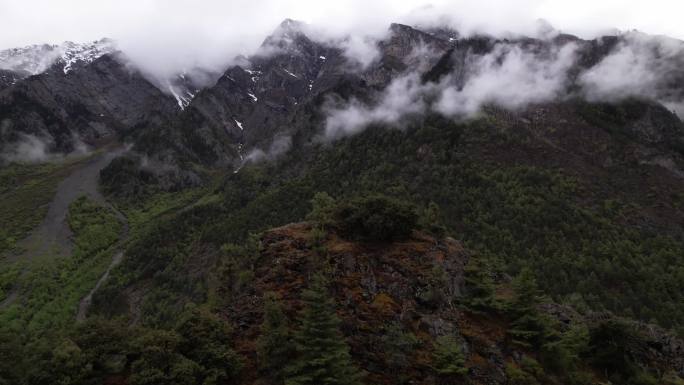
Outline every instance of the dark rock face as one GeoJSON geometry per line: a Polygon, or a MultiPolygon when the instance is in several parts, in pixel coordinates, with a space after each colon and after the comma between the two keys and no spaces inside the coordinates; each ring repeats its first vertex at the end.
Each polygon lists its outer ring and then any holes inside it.
{"type": "Polygon", "coordinates": [[[380,55],[378,63],[370,68],[363,76],[371,86],[384,87],[394,78],[399,75],[411,71],[426,72],[436,65],[442,56],[450,50],[455,41],[433,35],[402,24],[391,24],[389,37],[385,40],[378,43],[380,55]]]}
{"type": "Polygon", "coordinates": [[[166,95],[136,72],[128,68],[113,55],[104,55],[92,63],[71,69],[66,75],[58,62],[45,72],[25,79],[0,92],[0,120],[2,127],[0,134],[0,143],[11,143],[20,140],[23,133],[42,138],[51,145],[51,151],[69,152],[74,149],[76,139],[92,144],[112,139],[115,135],[137,127],[159,122],[163,119],[176,113],[177,109],[173,99],[166,95]]]}
{"type": "Polygon", "coordinates": [[[334,76],[336,64],[340,64],[341,52],[335,48],[327,47],[308,38],[301,30],[301,25],[288,19],[262,44],[262,54],[246,59],[239,65],[231,67],[222,75],[214,86],[199,93],[179,119],[177,126],[189,136],[186,140],[202,151],[198,158],[221,163],[234,162],[239,155],[238,147],[251,147],[261,144],[267,144],[276,134],[287,130],[286,126],[299,106],[334,82],[329,80],[329,76],[334,76]]]}
{"type": "Polygon", "coordinates": [[[353,69],[341,48],[316,41],[305,34],[303,25],[287,19],[263,42],[260,53],[227,70],[214,86],[200,92],[183,113],[175,126],[182,132],[181,141],[189,143],[185,147],[201,153],[195,158],[212,163],[239,163],[240,149],[267,147],[277,137],[294,135],[320,122],[320,107],[327,100],[337,96],[347,100],[350,96],[367,97],[370,91],[384,88],[400,73],[428,69],[435,65],[450,48],[451,42],[403,25],[393,24],[390,30],[390,39],[379,44],[380,58],[366,70],[353,69]]]}

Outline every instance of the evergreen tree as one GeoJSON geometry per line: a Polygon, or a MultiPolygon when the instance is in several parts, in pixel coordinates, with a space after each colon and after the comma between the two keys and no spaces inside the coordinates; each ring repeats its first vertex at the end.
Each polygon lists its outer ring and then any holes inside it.
{"type": "Polygon", "coordinates": [[[325,192],[317,192],[311,200],[312,209],[306,218],[315,222],[320,226],[325,226],[330,225],[333,221],[334,211],[336,207],[335,200],[330,195],[325,192]]]}
{"type": "Polygon", "coordinates": [[[434,202],[430,202],[427,207],[423,210],[419,219],[420,226],[424,229],[434,235],[440,237],[444,236],[446,232],[446,229],[441,219],[441,211],[439,206],[434,202]]]}
{"type": "Polygon", "coordinates": [[[229,326],[215,315],[198,309],[193,309],[177,327],[176,330],[182,338],[177,350],[194,363],[198,365],[200,369],[199,376],[203,385],[212,385],[224,383],[235,377],[241,368],[241,362],[239,356],[231,349],[231,331],[229,326]]]}
{"type": "Polygon", "coordinates": [[[383,336],[381,337],[383,354],[389,367],[397,374],[401,374],[401,371],[409,367],[411,358],[417,349],[422,343],[412,332],[404,330],[403,326],[398,322],[394,322],[385,328],[383,336]]]}
{"type": "Polygon", "coordinates": [[[471,259],[465,267],[465,284],[466,296],[463,301],[466,306],[471,310],[475,312],[487,311],[495,307],[494,298],[494,282],[491,275],[491,272],[486,263],[480,255],[471,259]]]}
{"type": "Polygon", "coordinates": [[[617,319],[612,319],[601,323],[591,329],[589,335],[588,360],[591,365],[607,374],[609,379],[614,383],[633,384],[656,384],[655,380],[649,379],[649,375],[640,367],[635,358],[646,354],[647,345],[643,337],[631,323],[617,319]]]}
{"type": "Polygon", "coordinates": [[[433,366],[437,372],[441,375],[449,376],[466,374],[468,370],[465,366],[465,358],[462,351],[462,346],[454,336],[447,335],[438,337],[435,344],[435,350],[433,354],[433,366]]]}
{"type": "Polygon", "coordinates": [[[541,359],[545,367],[560,374],[570,374],[578,369],[581,363],[580,355],[586,351],[589,337],[588,332],[588,328],[583,323],[574,323],[556,340],[546,342],[541,349],[541,359]]]}
{"type": "Polygon", "coordinates": [[[294,337],[297,356],[293,363],[288,367],[288,377],[285,382],[286,385],[355,385],[360,384],[360,375],[358,369],[354,366],[349,353],[349,349],[339,329],[340,321],[335,312],[335,303],[328,295],[324,279],[320,276],[314,276],[309,289],[304,291],[302,295],[304,306],[299,318],[300,326],[294,337]]]}
{"type": "Polygon", "coordinates": [[[282,307],[274,293],[267,293],[264,297],[264,312],[263,321],[261,327],[261,334],[257,341],[257,351],[260,370],[279,383],[284,382],[286,364],[290,361],[294,349],[292,345],[291,336],[285,315],[283,312],[282,307]]]}
{"type": "Polygon", "coordinates": [[[413,205],[397,199],[382,195],[373,194],[350,200],[338,206],[335,212],[336,223],[342,232],[354,239],[365,241],[387,241],[407,239],[418,222],[418,216],[413,205]]]}
{"type": "Polygon", "coordinates": [[[549,332],[547,321],[537,309],[540,302],[541,294],[536,282],[534,275],[530,269],[524,268],[515,279],[513,283],[514,293],[514,298],[510,306],[511,313],[514,315],[514,319],[511,323],[511,327],[508,332],[511,337],[513,343],[524,347],[540,347],[543,343],[549,332]]]}
{"type": "Polygon", "coordinates": [[[133,343],[133,350],[137,358],[131,365],[130,384],[135,385],[149,385],[182,384],[199,384],[201,368],[194,362],[179,354],[178,347],[183,338],[173,331],[150,330],[141,334],[133,343]]]}

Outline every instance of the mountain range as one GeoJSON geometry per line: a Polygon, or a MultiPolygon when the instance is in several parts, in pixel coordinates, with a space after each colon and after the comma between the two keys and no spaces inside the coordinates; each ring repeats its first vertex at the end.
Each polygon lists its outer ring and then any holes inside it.
{"type": "Polygon", "coordinates": [[[463,35],[450,27],[391,25],[382,39],[325,38],[303,23],[286,18],[251,56],[238,56],[221,71],[191,67],[165,79],[143,71],[109,38],[86,44],[39,45],[0,51],[0,253],[0,338],[2,363],[21,356],[16,365],[0,364],[0,383],[147,384],[179,383],[198,384],[453,384],[681,384],[684,380],[684,144],[684,41],[634,31],[587,40],[547,28],[538,37],[463,35]]]}

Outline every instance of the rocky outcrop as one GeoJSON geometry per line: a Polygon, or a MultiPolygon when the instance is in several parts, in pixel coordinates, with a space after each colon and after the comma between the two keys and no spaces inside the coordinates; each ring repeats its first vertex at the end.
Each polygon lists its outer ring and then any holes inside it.
{"type": "MultiPolygon", "coordinates": [[[[311,275],[324,269],[330,280],[331,293],[338,304],[338,314],[342,320],[342,329],[347,339],[356,362],[367,372],[369,383],[392,384],[401,378],[418,383],[434,383],[429,361],[434,337],[457,331],[458,316],[453,304],[461,294],[464,270],[469,255],[458,242],[450,238],[437,239],[415,231],[409,240],[387,244],[350,242],[331,232],[318,246],[312,236],[311,224],[299,223],[267,231],[261,240],[262,248],[254,269],[254,280],[248,291],[233,293],[225,314],[235,326],[235,336],[238,349],[250,359],[248,364],[254,364],[254,341],[260,332],[263,293],[276,292],[283,300],[287,313],[294,321],[295,313],[301,307],[300,296],[311,275]],[[404,352],[408,361],[398,368],[384,348],[393,342],[386,339],[391,328],[414,334],[420,342],[413,352],[404,352]]],[[[243,372],[256,374],[252,369],[243,372]]]]}

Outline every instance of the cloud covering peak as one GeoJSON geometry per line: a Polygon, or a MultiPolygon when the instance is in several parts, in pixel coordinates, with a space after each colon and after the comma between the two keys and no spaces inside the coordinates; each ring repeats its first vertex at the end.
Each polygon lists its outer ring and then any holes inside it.
{"type": "Polygon", "coordinates": [[[601,1],[579,0],[572,2],[552,0],[496,0],[485,2],[461,0],[418,0],[343,0],[332,2],[305,0],[142,0],[65,0],[57,2],[50,0],[3,0],[0,4],[1,20],[0,49],[40,43],[58,44],[64,41],[94,41],[106,36],[115,39],[122,50],[145,70],[163,75],[174,74],[193,67],[221,70],[237,55],[254,53],[267,35],[286,17],[307,22],[335,37],[351,36],[348,40],[348,50],[366,64],[373,58],[364,43],[368,38],[382,36],[391,22],[398,22],[414,25],[446,22],[465,33],[484,32],[497,35],[511,32],[532,35],[539,31],[537,19],[542,18],[563,31],[589,37],[607,28],[636,29],[684,38],[684,25],[679,21],[684,5],[678,0],[655,0],[647,2],[632,0],[607,0],[601,1]]]}
{"type": "Polygon", "coordinates": [[[371,107],[353,99],[346,106],[329,108],[325,129],[325,137],[332,138],[357,133],[369,124],[378,123],[400,126],[405,119],[411,116],[432,112],[455,118],[469,118],[475,116],[484,104],[493,104],[511,109],[522,107],[528,104],[541,102],[563,97],[567,86],[568,69],[575,63],[576,44],[569,43],[559,47],[551,47],[548,52],[538,53],[525,51],[517,45],[503,42],[495,45],[489,54],[475,55],[467,50],[464,65],[457,68],[437,82],[424,82],[419,72],[413,72],[392,81],[379,97],[379,102],[371,107]]]}

